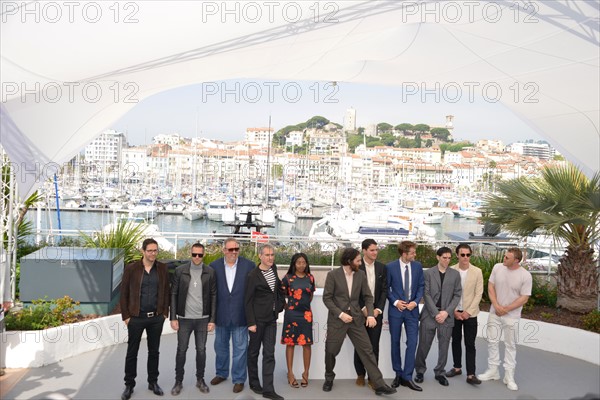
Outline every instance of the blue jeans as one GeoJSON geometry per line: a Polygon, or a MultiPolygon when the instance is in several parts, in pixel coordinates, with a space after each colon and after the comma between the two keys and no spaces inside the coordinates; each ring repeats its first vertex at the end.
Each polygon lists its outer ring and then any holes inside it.
{"type": "Polygon", "coordinates": [[[197,319],[192,319],[178,318],[179,328],[177,332],[177,342],[176,365],[175,369],[176,373],[175,380],[179,382],[183,382],[184,372],[184,368],[186,361],[186,354],[188,349],[190,337],[193,331],[195,337],[196,359],[196,376],[197,380],[203,379],[205,370],[206,358],[206,352],[207,330],[209,318],[197,319]]]}
{"type": "Polygon", "coordinates": [[[247,359],[248,337],[248,330],[246,326],[236,326],[231,325],[227,326],[217,326],[214,345],[216,356],[216,375],[227,379],[229,375],[230,357],[230,340],[232,341],[233,349],[231,371],[232,381],[234,384],[239,383],[245,383],[247,376],[247,359]]]}

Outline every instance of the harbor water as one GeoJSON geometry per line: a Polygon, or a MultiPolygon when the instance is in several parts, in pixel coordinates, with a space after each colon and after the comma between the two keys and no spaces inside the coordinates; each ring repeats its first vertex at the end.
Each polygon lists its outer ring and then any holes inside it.
{"type": "MultiPolygon", "coordinates": [[[[191,233],[206,234],[215,233],[226,234],[232,232],[232,227],[224,226],[222,222],[212,221],[205,218],[193,221],[189,221],[179,214],[159,214],[153,221],[163,233],[191,233]]],[[[125,214],[117,214],[110,210],[91,210],[79,211],[68,210],[60,212],[61,229],[90,232],[100,230],[106,225],[115,222],[116,216],[125,214]]],[[[444,232],[472,232],[476,234],[481,233],[481,225],[475,220],[455,217],[451,215],[445,215],[441,224],[427,225],[435,230],[435,240],[448,240],[444,232]]],[[[273,228],[264,228],[262,232],[270,235],[281,236],[288,236],[293,238],[307,236],[315,220],[305,219],[298,219],[295,224],[280,221],[276,221],[273,228]]],[[[58,229],[58,219],[56,210],[42,210],[39,228],[45,231],[58,229]]],[[[36,227],[36,209],[31,209],[27,214],[26,218],[32,222],[35,231],[36,227]]]]}

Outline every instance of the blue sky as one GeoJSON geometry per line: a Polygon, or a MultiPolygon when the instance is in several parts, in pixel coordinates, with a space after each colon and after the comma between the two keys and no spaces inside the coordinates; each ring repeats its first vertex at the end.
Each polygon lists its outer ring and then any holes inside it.
{"type": "Polygon", "coordinates": [[[185,137],[194,137],[196,133],[196,121],[198,121],[198,136],[228,141],[243,139],[246,127],[266,127],[271,116],[273,129],[277,130],[287,125],[303,122],[315,115],[321,115],[342,125],[346,110],[351,107],[356,110],[358,127],[385,121],[393,125],[405,122],[414,124],[425,123],[434,126],[444,126],[446,114],[454,115],[454,138],[474,141],[481,139],[500,139],[506,144],[527,139],[540,140],[540,136],[529,127],[500,102],[493,103],[478,96],[471,102],[466,87],[460,92],[450,87],[424,94],[411,85],[403,92],[402,87],[339,82],[334,85],[330,82],[315,81],[238,80],[212,82],[182,87],[160,93],[143,100],[113,125],[112,129],[127,132],[129,143],[134,145],[150,143],[153,136],[163,133],[179,133],[185,137]]]}

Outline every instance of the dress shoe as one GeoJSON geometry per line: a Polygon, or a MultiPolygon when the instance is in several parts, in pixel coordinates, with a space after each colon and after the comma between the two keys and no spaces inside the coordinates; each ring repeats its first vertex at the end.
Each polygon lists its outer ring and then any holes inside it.
{"type": "Polygon", "coordinates": [[[129,400],[134,390],[134,387],[132,386],[126,386],[121,396],[121,400],[129,400]]]}
{"type": "Polygon", "coordinates": [[[381,395],[385,394],[388,395],[396,393],[396,389],[394,388],[389,387],[388,385],[384,385],[375,389],[375,394],[377,395],[381,395]]]}
{"type": "Polygon", "coordinates": [[[243,392],[244,384],[242,383],[235,383],[233,387],[233,392],[236,393],[240,393],[242,390],[243,392]]]}
{"type": "Polygon", "coordinates": [[[152,382],[154,383],[149,383],[148,388],[151,391],[156,395],[159,396],[163,396],[164,394],[163,390],[160,387],[157,382],[152,382]]]}
{"type": "Polygon", "coordinates": [[[449,383],[446,377],[442,375],[438,375],[434,378],[443,386],[448,386],[449,384],[449,383]]]}
{"type": "Polygon", "coordinates": [[[409,380],[401,379],[401,385],[415,391],[422,391],[422,388],[416,384],[416,383],[411,380],[409,380]]]}
{"type": "Polygon", "coordinates": [[[370,389],[375,390],[374,384],[373,383],[370,378],[369,378],[367,382],[368,382],[368,385],[370,389]]]}
{"type": "Polygon", "coordinates": [[[262,398],[266,398],[274,400],[284,400],[284,398],[278,394],[274,392],[264,392],[262,396],[264,397],[262,398]]]}
{"type": "Polygon", "coordinates": [[[476,377],[478,376],[473,375],[468,377],[467,376],[466,382],[470,384],[477,385],[481,384],[482,381],[481,380],[476,377]]]}
{"type": "Polygon", "coordinates": [[[227,379],[217,375],[211,380],[210,384],[213,385],[217,385],[225,381],[227,379]]]}
{"type": "Polygon", "coordinates": [[[175,396],[179,395],[182,389],[182,382],[178,381],[176,381],[171,391],[171,393],[174,397],[175,396]]]}
{"type": "Polygon", "coordinates": [[[364,375],[358,375],[356,379],[356,385],[359,386],[365,386],[365,379],[364,375]]]}
{"type": "Polygon", "coordinates": [[[423,383],[424,379],[424,375],[421,373],[417,373],[414,381],[417,383],[423,383]]]}
{"type": "Polygon", "coordinates": [[[330,392],[332,389],[333,385],[333,381],[327,380],[326,380],[323,385],[323,391],[328,392],[330,392]]]}
{"type": "Polygon", "coordinates": [[[445,374],[446,377],[450,378],[455,376],[460,375],[462,374],[462,370],[456,370],[455,368],[451,368],[453,369],[448,370],[445,374]]]}
{"type": "Polygon", "coordinates": [[[393,381],[391,385],[392,388],[396,388],[400,386],[402,382],[402,378],[400,376],[396,376],[393,381]]]}
{"type": "Polygon", "coordinates": [[[263,394],[263,390],[262,386],[258,385],[259,386],[250,385],[250,388],[254,393],[259,394],[263,394]]]}
{"type": "Polygon", "coordinates": [[[196,387],[203,393],[209,393],[210,391],[209,387],[206,384],[203,378],[197,380],[196,387]]]}

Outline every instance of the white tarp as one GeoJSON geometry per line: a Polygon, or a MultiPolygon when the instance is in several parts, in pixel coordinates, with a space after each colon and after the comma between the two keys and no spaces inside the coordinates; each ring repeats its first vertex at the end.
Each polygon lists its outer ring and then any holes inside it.
{"type": "Polygon", "coordinates": [[[232,79],[311,80],[383,84],[401,87],[407,82],[420,82],[426,89],[456,88],[465,96],[472,93],[494,102],[499,100],[588,174],[600,169],[599,98],[599,6],[597,1],[493,1],[274,1],[256,2],[222,1],[22,2],[2,1],[0,42],[1,110],[1,142],[18,171],[19,189],[22,197],[55,171],[56,166],[70,159],[95,136],[136,105],[132,98],[139,100],[168,89],[195,83],[232,79]]]}

